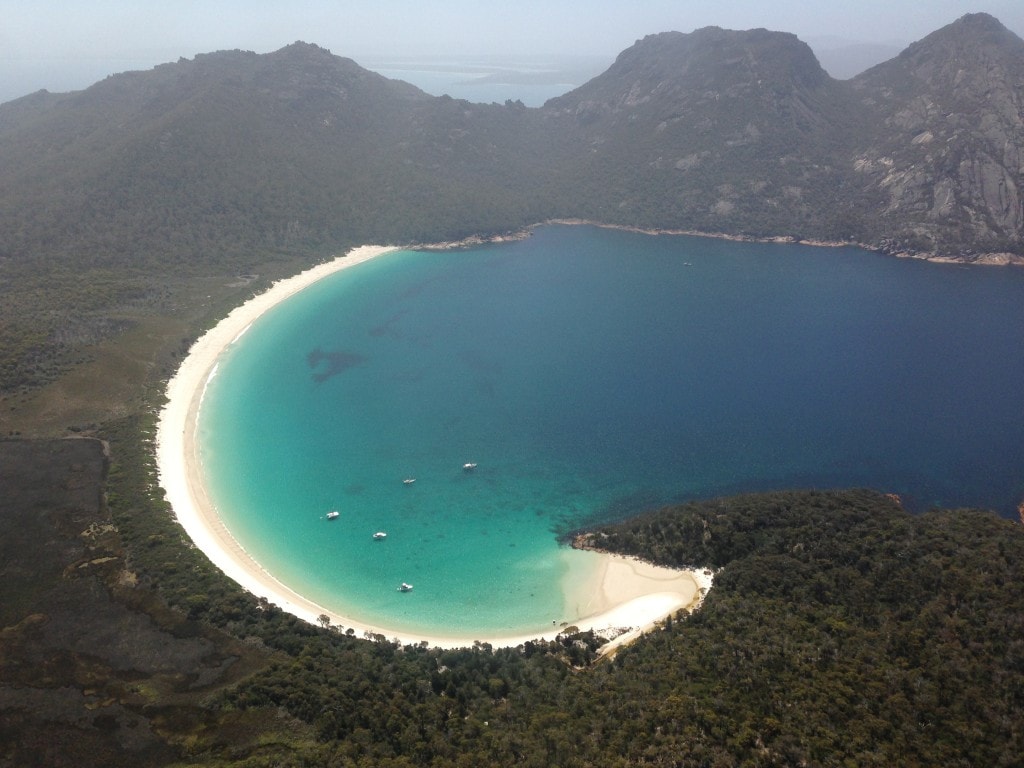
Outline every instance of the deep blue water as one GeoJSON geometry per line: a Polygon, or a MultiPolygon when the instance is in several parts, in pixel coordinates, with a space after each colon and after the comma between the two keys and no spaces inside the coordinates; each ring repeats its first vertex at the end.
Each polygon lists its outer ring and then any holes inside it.
{"type": "Polygon", "coordinates": [[[669,502],[745,490],[866,486],[900,494],[911,508],[982,506],[1010,515],[1024,495],[1024,270],[946,265],[895,259],[852,248],[831,249],[551,226],[520,242],[445,253],[397,252],[337,274],[270,312],[224,357],[200,419],[205,463],[224,518],[248,550],[284,581],[336,611],[391,627],[429,631],[531,631],[571,617],[558,584],[584,567],[555,542],[557,533],[593,521],[621,517],[669,502]],[[413,594],[395,592],[401,580],[416,584],[413,594]],[[342,517],[329,523],[321,517],[335,507],[342,517]],[[385,542],[371,541],[374,530],[387,530],[385,542]]]}

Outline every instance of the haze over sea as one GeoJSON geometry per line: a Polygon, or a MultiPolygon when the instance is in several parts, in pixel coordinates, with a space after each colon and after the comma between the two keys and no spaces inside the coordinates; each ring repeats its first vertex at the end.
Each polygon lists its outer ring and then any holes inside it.
{"type": "Polygon", "coordinates": [[[527,107],[540,107],[548,100],[570,91],[604,71],[611,62],[607,56],[513,57],[504,56],[466,56],[452,55],[444,58],[420,57],[358,57],[358,63],[391,79],[403,80],[432,95],[445,96],[477,103],[503,103],[508,100],[522,102],[527,107]]]}
{"type": "Polygon", "coordinates": [[[582,226],[545,226],[523,241],[448,252],[394,252],[325,279],[266,314],[224,355],[205,398],[198,429],[210,490],[228,527],[251,554],[290,587],[342,615],[398,630],[489,635],[549,630],[553,621],[572,621],[558,582],[586,556],[558,545],[557,534],[598,521],[617,519],[666,503],[748,490],[866,486],[900,494],[909,508],[980,506],[1011,515],[1024,495],[1024,343],[1024,272],[1013,268],[971,267],[895,259],[860,250],[647,235],[582,226]],[[409,594],[395,590],[403,580],[416,586],[409,594]]]}

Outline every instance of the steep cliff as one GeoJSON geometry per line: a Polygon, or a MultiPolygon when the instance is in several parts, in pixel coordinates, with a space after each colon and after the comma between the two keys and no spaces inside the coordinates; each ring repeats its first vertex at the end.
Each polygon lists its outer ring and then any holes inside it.
{"type": "Polygon", "coordinates": [[[852,161],[863,189],[877,201],[878,242],[889,248],[956,253],[970,259],[977,253],[1020,252],[1024,229],[1024,202],[1022,152],[1024,148],[1024,42],[988,14],[971,14],[915,43],[896,58],[871,69],[853,80],[862,107],[876,122],[875,129],[862,135],[852,161]]]}

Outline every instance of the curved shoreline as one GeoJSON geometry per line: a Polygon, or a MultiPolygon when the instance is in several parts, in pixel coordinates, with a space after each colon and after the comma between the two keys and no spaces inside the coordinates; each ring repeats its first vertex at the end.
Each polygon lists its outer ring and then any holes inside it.
{"type": "Polygon", "coordinates": [[[421,250],[442,250],[523,239],[529,236],[532,229],[547,225],[588,226],[654,236],[663,235],[679,235],[739,242],[801,245],[828,248],[852,247],[896,258],[915,259],[939,264],[993,266],[1024,266],[1024,256],[1004,251],[952,254],[904,249],[896,246],[883,244],[873,245],[857,241],[849,241],[806,238],[790,235],[758,236],[673,228],[651,228],[633,225],[604,223],[600,221],[577,218],[554,218],[527,226],[515,232],[492,236],[474,235],[463,240],[417,246],[421,250]]]}
{"type": "Polygon", "coordinates": [[[555,626],[549,632],[488,637],[455,632],[450,635],[424,634],[370,625],[330,611],[282,584],[246,551],[226,528],[204,486],[196,436],[197,417],[209,382],[216,372],[220,355],[243,336],[255,320],[276,305],[326,276],[401,248],[367,245],[279,282],[232,311],[212,329],[197,340],[166,387],[167,403],[161,411],[156,434],[156,454],[159,482],[179,524],[211,562],[244,589],[309,622],[316,623],[325,614],[332,623],[368,636],[379,636],[405,644],[420,644],[448,648],[471,646],[476,642],[511,648],[530,640],[555,638],[569,623],[582,631],[591,630],[616,635],[606,649],[625,643],[677,611],[697,608],[711,585],[711,572],[667,569],[618,555],[588,552],[594,559],[593,579],[582,583],[567,577],[562,584],[567,609],[580,618],[555,626]]]}
{"type": "Polygon", "coordinates": [[[587,225],[650,235],[681,235],[739,242],[787,244],[829,248],[853,247],[897,258],[908,258],[943,264],[993,266],[1024,266],[1024,256],[1003,251],[956,255],[925,251],[907,250],[894,245],[873,245],[856,241],[849,241],[806,238],[789,235],[763,236],[708,232],[697,230],[665,228],[649,228],[627,225],[608,224],[590,220],[569,218],[546,220],[543,224],[587,225]]]}

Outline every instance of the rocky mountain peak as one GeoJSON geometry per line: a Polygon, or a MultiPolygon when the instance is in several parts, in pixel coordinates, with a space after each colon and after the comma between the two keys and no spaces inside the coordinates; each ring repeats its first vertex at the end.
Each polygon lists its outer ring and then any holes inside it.
{"type": "Polygon", "coordinates": [[[739,96],[757,98],[792,90],[817,88],[830,81],[809,47],[793,35],[761,29],[736,31],[707,26],[691,33],[669,32],[646,36],[621,53],[606,72],[578,89],[550,102],[550,106],[563,109],[581,101],[599,102],[611,109],[630,108],[651,101],[694,96],[714,99],[739,96]]]}
{"type": "Polygon", "coordinates": [[[274,52],[270,55],[274,57],[286,57],[309,56],[313,57],[332,56],[330,50],[321,47],[315,44],[298,40],[274,52]]]}
{"type": "Polygon", "coordinates": [[[880,67],[900,66],[918,79],[938,88],[961,88],[966,85],[972,88],[983,84],[976,77],[965,83],[965,77],[973,75],[983,77],[990,75],[992,70],[1018,66],[1024,51],[1024,42],[989,14],[978,13],[965,16],[908,47],[898,58],[880,67]]]}
{"type": "Polygon", "coordinates": [[[990,15],[977,13],[965,16],[908,47],[900,56],[877,66],[852,81],[860,95],[863,106],[881,128],[855,160],[855,167],[884,200],[884,218],[901,221],[902,242],[920,250],[934,250],[969,233],[969,239],[991,251],[1008,248],[1024,233],[1024,118],[1024,42],[990,15]]]}

